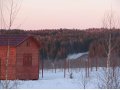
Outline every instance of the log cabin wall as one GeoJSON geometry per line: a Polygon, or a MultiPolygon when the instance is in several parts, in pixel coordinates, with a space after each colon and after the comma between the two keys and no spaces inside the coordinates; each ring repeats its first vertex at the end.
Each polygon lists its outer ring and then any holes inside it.
{"type": "Polygon", "coordinates": [[[3,80],[5,79],[6,74],[8,75],[8,79],[7,77],[8,80],[12,80],[16,79],[16,48],[14,47],[10,47],[9,50],[8,64],[8,70],[7,68],[8,72],[9,73],[6,73],[6,61],[7,61],[6,58],[7,60],[7,55],[8,47],[6,46],[0,46],[0,63],[1,61],[0,70],[0,79],[3,80]]]}
{"type": "Polygon", "coordinates": [[[28,80],[37,80],[39,77],[39,49],[38,45],[37,45],[35,40],[32,38],[30,38],[24,41],[24,42],[17,46],[16,51],[16,58],[17,62],[16,63],[17,67],[16,72],[17,70],[17,79],[28,80]]]}

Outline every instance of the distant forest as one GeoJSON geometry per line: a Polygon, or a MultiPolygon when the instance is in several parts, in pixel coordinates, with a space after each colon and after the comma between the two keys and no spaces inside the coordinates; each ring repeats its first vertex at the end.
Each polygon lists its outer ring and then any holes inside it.
{"type": "Polygon", "coordinates": [[[111,30],[100,28],[95,28],[83,30],[75,29],[64,29],[60,28],[62,29],[53,29],[35,30],[21,30],[17,29],[9,30],[5,30],[1,29],[0,32],[0,34],[22,34],[31,35],[35,37],[41,45],[40,52],[41,59],[48,60],[61,60],[66,58],[67,56],[67,55],[75,53],[85,52],[89,51],[89,57],[94,58],[95,56],[102,57],[106,57],[105,52],[105,48],[107,43],[106,41],[108,37],[107,37],[110,32],[112,35],[113,44],[117,43],[117,44],[114,49],[113,52],[115,52],[117,56],[120,56],[120,29],[112,29],[112,31],[111,32],[109,31],[111,30]]]}

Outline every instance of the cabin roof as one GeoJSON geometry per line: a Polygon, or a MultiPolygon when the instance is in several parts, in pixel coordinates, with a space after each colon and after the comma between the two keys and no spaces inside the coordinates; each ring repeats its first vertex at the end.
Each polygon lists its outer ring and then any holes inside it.
{"type": "Polygon", "coordinates": [[[6,45],[13,46],[17,46],[23,42],[30,37],[31,37],[33,36],[29,36],[24,34],[20,35],[22,34],[18,35],[20,34],[13,34],[15,35],[11,34],[9,35],[0,35],[0,46],[8,46],[6,45]]]}

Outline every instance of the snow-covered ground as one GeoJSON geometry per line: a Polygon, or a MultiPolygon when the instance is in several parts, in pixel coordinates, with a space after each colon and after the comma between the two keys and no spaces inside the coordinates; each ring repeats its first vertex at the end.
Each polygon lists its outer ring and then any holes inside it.
{"type": "MultiPolygon", "coordinates": [[[[105,83],[102,81],[105,75],[104,74],[104,69],[100,67],[99,67],[97,71],[95,70],[97,69],[93,68],[92,71],[90,71],[89,77],[86,78],[85,69],[85,68],[78,69],[74,69],[70,70],[70,71],[69,73],[67,69],[66,72],[66,76],[64,79],[64,71],[61,69],[57,69],[56,73],[52,70],[51,69],[47,70],[44,70],[44,76],[42,79],[41,74],[40,72],[40,76],[39,80],[28,80],[23,81],[21,80],[17,81],[17,88],[20,89],[85,89],[83,88],[88,89],[98,89],[98,84],[105,83]],[[70,78],[70,75],[72,71],[72,78],[70,78]]],[[[120,73],[120,72],[118,71],[117,73],[119,77],[120,73]]],[[[119,79],[117,78],[118,81],[120,81],[120,76],[119,79]]]]}
{"type": "Polygon", "coordinates": [[[65,79],[64,77],[64,71],[63,71],[60,69],[58,69],[56,73],[51,70],[44,70],[44,77],[42,78],[40,73],[40,79],[38,80],[33,80],[35,81],[29,80],[31,81],[19,81],[19,85],[18,88],[23,89],[82,89],[84,88],[84,84],[86,89],[87,88],[92,89],[97,88],[97,70],[96,72],[94,68],[93,70],[90,74],[90,77],[89,78],[85,78],[85,69],[76,69],[72,70],[72,74],[73,78],[71,80],[70,75],[71,74],[66,71],[67,72],[66,75],[65,79]],[[86,86],[85,84],[86,83],[86,86]]]}
{"type": "MultiPolygon", "coordinates": [[[[67,69],[66,70],[65,79],[64,76],[64,70],[62,69],[57,69],[56,72],[52,69],[44,69],[44,76],[42,79],[41,70],[39,76],[39,80],[31,80],[25,81],[27,80],[23,81],[21,80],[17,81],[18,83],[18,84],[17,88],[20,89],[85,89],[83,88],[90,89],[99,89],[98,84],[105,83],[101,80],[103,80],[105,76],[105,70],[107,69],[100,67],[98,68],[96,72],[96,68],[94,67],[93,69],[89,71],[89,77],[86,78],[86,69],[84,68],[74,68],[73,70],[73,68],[69,70],[69,73],[67,69]],[[70,74],[72,77],[73,78],[70,78],[70,74]],[[72,72],[72,75],[71,74],[72,72]]],[[[83,53],[81,53],[70,55],[66,58],[69,59],[74,59],[78,58],[83,55],[89,53],[87,52],[83,53]]],[[[118,69],[117,73],[118,77],[120,75],[119,68],[118,69]]],[[[120,77],[116,80],[120,81],[120,77]]]]}

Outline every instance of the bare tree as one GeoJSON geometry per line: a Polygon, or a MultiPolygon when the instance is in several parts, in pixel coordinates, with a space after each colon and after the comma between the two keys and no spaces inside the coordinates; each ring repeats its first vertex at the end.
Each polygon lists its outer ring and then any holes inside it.
{"type": "Polygon", "coordinates": [[[3,14],[3,0],[0,0],[0,24],[1,28],[0,26],[1,30],[3,28],[5,28],[5,22],[3,14]]]}
{"type": "Polygon", "coordinates": [[[23,0],[0,0],[0,14],[1,22],[0,20],[1,25],[1,29],[6,29],[10,30],[12,26],[15,26],[13,25],[16,18],[20,10],[21,6],[21,4],[23,0]]]}
{"type": "Polygon", "coordinates": [[[101,70],[98,74],[98,80],[99,80],[98,84],[98,88],[103,89],[107,88],[105,87],[108,86],[108,89],[119,89],[120,87],[120,77],[119,76],[120,72],[119,68],[120,69],[119,67],[117,67],[114,72],[114,76],[113,77],[112,72],[113,74],[112,69],[109,73],[109,80],[107,83],[106,80],[108,79],[108,75],[107,77],[108,73],[106,72],[106,68],[103,68],[102,71],[101,70]]]}
{"type": "MultiPolygon", "coordinates": [[[[16,17],[20,9],[22,0],[0,0],[0,21],[1,19],[0,24],[1,22],[0,26],[1,24],[1,29],[6,29],[11,30],[11,26],[12,27],[16,17]]],[[[15,82],[11,84],[10,81],[9,79],[8,81],[8,74],[9,76],[8,72],[9,68],[8,70],[9,66],[10,51],[9,41],[9,39],[8,41],[8,45],[7,50],[6,61],[5,68],[6,66],[5,71],[5,81],[0,82],[2,83],[2,88],[9,89],[7,88],[12,88],[16,87],[17,83],[16,80],[14,80],[15,82]]]]}
{"type": "Polygon", "coordinates": [[[9,64],[10,52],[9,39],[8,41],[7,53],[6,57],[8,58],[6,58],[5,69],[5,80],[1,81],[1,88],[6,89],[17,88],[19,82],[16,80],[12,81],[8,79],[9,73],[8,74],[9,64]]]}
{"type": "Polygon", "coordinates": [[[111,73],[116,73],[114,72],[113,71],[111,67],[111,64],[112,52],[116,46],[117,44],[117,42],[114,42],[114,45],[112,42],[113,37],[112,36],[112,29],[113,31],[116,26],[116,23],[114,15],[112,9],[111,9],[110,13],[106,14],[106,16],[104,18],[103,22],[103,26],[107,31],[108,29],[108,35],[105,40],[106,40],[105,43],[106,41],[106,45],[105,50],[107,58],[105,59],[107,59],[106,62],[106,66],[105,75],[102,77],[101,75],[101,80],[105,81],[104,82],[104,83],[100,85],[102,86],[98,85],[100,86],[98,87],[102,87],[107,89],[116,88],[118,87],[114,87],[114,83],[116,82],[113,83],[113,81],[115,81],[117,74],[116,76],[112,76],[114,75],[111,73]]]}
{"type": "Polygon", "coordinates": [[[88,84],[88,79],[90,78],[86,77],[86,73],[85,70],[83,74],[83,70],[81,73],[82,78],[81,79],[81,84],[85,90],[88,84]]]}

